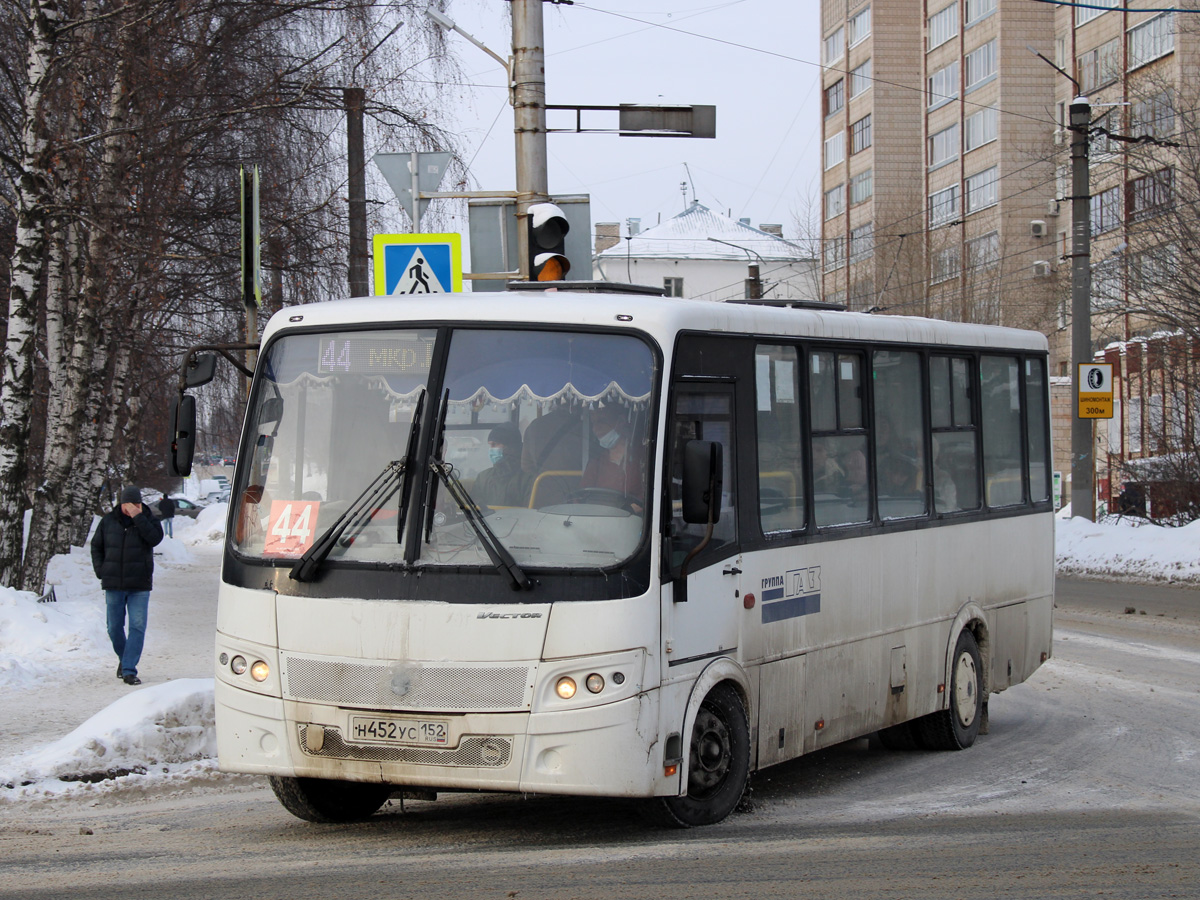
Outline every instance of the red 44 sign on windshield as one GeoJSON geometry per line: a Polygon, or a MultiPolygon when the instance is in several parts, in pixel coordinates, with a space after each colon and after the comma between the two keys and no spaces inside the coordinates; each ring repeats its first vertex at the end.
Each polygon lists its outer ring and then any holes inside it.
{"type": "Polygon", "coordinates": [[[272,500],[265,543],[263,554],[268,556],[289,557],[300,557],[313,543],[320,501],[300,501],[272,500]]]}

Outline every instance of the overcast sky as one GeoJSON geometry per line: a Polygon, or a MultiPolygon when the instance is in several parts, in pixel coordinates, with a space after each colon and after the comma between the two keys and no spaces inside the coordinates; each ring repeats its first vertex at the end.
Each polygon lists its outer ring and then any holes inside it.
{"type": "MultiPolygon", "coordinates": [[[[750,217],[752,224],[781,223],[787,237],[797,237],[795,219],[819,193],[820,125],[819,54],[819,3],[815,0],[579,0],[571,6],[544,3],[547,95],[549,104],[612,105],[623,103],[716,105],[717,139],[640,138],[605,135],[552,134],[548,137],[550,193],[590,193],[593,222],[617,221],[640,218],[643,228],[681,212],[685,204],[683,182],[688,182],[687,196],[735,218],[750,217]]],[[[469,77],[448,123],[459,132],[476,189],[512,190],[515,186],[512,111],[505,101],[504,75],[497,62],[456,34],[447,36],[469,77]]],[[[503,57],[510,54],[511,34],[505,0],[452,0],[448,17],[503,57]]],[[[616,114],[591,113],[584,127],[616,127],[616,114]]],[[[573,114],[551,112],[550,127],[574,127],[573,114]]]]}

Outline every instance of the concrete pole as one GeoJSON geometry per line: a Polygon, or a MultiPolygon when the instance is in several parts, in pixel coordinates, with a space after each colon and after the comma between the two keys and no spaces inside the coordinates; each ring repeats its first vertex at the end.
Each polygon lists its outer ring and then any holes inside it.
{"type": "Polygon", "coordinates": [[[368,296],[370,292],[368,272],[369,253],[367,236],[365,171],[364,118],[365,91],[360,88],[343,88],[343,96],[347,120],[348,169],[349,244],[349,285],[351,297],[368,296]]]}
{"type": "Polygon", "coordinates": [[[1072,180],[1072,281],[1071,286],[1072,308],[1072,380],[1073,386],[1071,492],[1072,515],[1095,521],[1093,420],[1079,417],[1078,406],[1080,364],[1092,362],[1092,345],[1090,303],[1091,284],[1090,263],[1090,187],[1088,154],[1089,146],[1088,130],[1091,112],[1087,97],[1079,96],[1070,105],[1072,180]]]}
{"type": "Polygon", "coordinates": [[[523,279],[528,281],[531,274],[529,260],[530,250],[527,224],[528,210],[531,205],[548,200],[543,13],[541,0],[512,0],[512,99],[514,114],[519,263],[523,279]]]}

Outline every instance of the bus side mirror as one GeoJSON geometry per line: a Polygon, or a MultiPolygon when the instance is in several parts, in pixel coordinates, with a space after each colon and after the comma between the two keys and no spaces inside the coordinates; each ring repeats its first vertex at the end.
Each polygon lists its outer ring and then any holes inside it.
{"type": "Polygon", "coordinates": [[[202,386],[212,381],[215,375],[217,358],[213,353],[194,356],[189,362],[185,371],[185,381],[186,387],[191,388],[202,386]]]}
{"type": "Polygon", "coordinates": [[[720,443],[693,439],[685,444],[682,477],[682,517],[685,522],[691,524],[705,524],[719,522],[721,497],[723,486],[723,448],[720,443]]]}
{"type": "Polygon", "coordinates": [[[170,411],[171,447],[168,463],[169,474],[176,477],[187,477],[191,473],[195,444],[195,433],[196,415],[195,398],[184,393],[172,400],[170,411]]]}

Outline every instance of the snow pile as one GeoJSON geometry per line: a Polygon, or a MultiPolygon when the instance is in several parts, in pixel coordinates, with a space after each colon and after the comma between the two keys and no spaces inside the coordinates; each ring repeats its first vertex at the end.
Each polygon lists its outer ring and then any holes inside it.
{"type": "Polygon", "coordinates": [[[1200,585],[1200,520],[1179,528],[1162,527],[1139,519],[1113,517],[1106,521],[1094,523],[1082,518],[1064,518],[1061,513],[1056,528],[1056,568],[1058,574],[1120,581],[1200,585]]]}
{"type": "Polygon", "coordinates": [[[46,672],[77,668],[113,654],[107,643],[103,594],[92,570],[90,550],[86,548],[71,548],[71,553],[53,557],[47,572],[47,587],[53,587],[55,602],[38,602],[38,596],[33,593],[0,587],[0,688],[25,687],[35,685],[43,680],[46,672]]]}
{"type": "Polygon", "coordinates": [[[126,781],[132,776],[145,776],[155,780],[214,771],[216,750],[212,679],[181,679],[130,693],[96,714],[66,736],[42,748],[24,753],[0,764],[0,801],[62,794],[101,782],[126,781]]]}
{"type": "MultiPolygon", "coordinates": [[[[219,503],[203,508],[194,520],[182,519],[186,524],[181,540],[192,546],[204,543],[219,543],[224,540],[226,523],[229,507],[229,503],[219,503]]],[[[181,518],[175,517],[175,530],[179,536],[181,518]]]]}
{"type": "Polygon", "coordinates": [[[94,715],[68,735],[44,747],[14,758],[10,763],[11,769],[0,776],[5,783],[31,775],[77,778],[99,772],[194,760],[215,754],[213,679],[180,679],[129,693],[94,715]]]}

